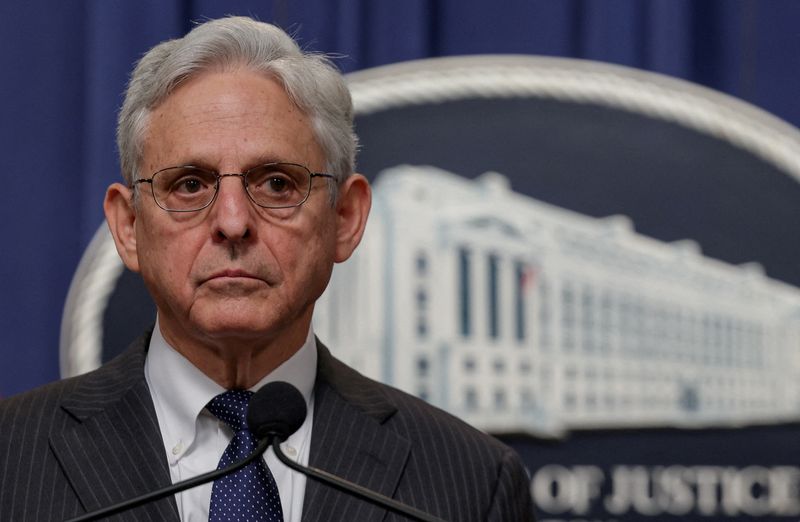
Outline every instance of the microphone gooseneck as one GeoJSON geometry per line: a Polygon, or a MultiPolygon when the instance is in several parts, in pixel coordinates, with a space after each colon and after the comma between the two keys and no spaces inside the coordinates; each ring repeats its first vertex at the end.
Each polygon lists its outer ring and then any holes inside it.
{"type": "Polygon", "coordinates": [[[280,447],[280,441],[276,438],[272,438],[272,447],[277,457],[288,467],[335,488],[373,503],[379,506],[422,522],[446,522],[441,519],[376,492],[315,467],[304,466],[290,459],[285,455],[280,447]]]}
{"type": "Polygon", "coordinates": [[[301,393],[293,385],[283,382],[274,382],[266,385],[252,397],[247,418],[249,430],[259,438],[263,437],[270,442],[277,457],[288,467],[335,488],[416,520],[424,522],[445,522],[440,519],[407,505],[317,468],[302,465],[288,458],[280,447],[280,443],[285,440],[301,426],[306,416],[306,405],[301,393]]]}

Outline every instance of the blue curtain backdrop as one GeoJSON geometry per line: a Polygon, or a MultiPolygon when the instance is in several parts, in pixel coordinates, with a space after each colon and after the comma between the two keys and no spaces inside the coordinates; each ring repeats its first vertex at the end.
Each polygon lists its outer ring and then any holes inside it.
{"type": "Polygon", "coordinates": [[[628,65],[691,80],[747,100],[800,126],[798,49],[800,45],[800,2],[793,0],[510,0],[501,2],[485,0],[86,0],[54,1],[0,2],[0,143],[3,186],[0,190],[0,235],[4,244],[0,265],[3,290],[0,299],[0,396],[12,395],[58,377],[58,338],[61,311],[69,283],[82,251],[102,220],[101,204],[106,185],[119,179],[114,138],[115,116],[127,76],[135,60],[154,43],[185,33],[194,21],[242,13],[275,23],[295,34],[306,48],[338,55],[337,62],[345,72],[389,63],[435,56],[493,53],[519,53],[576,57],[628,65]]]}

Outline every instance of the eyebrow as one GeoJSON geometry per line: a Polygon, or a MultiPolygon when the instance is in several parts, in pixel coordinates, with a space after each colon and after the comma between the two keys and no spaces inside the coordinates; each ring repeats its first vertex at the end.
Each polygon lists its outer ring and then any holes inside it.
{"type": "MultiPolygon", "coordinates": [[[[264,164],[279,163],[292,163],[302,165],[306,165],[302,162],[296,161],[281,158],[271,155],[259,156],[259,159],[246,164],[249,165],[242,169],[242,172],[246,171],[264,164]]],[[[154,172],[168,168],[187,166],[191,166],[218,173],[223,173],[217,168],[211,166],[212,161],[200,160],[189,160],[191,161],[178,162],[155,170],[154,172]]]]}

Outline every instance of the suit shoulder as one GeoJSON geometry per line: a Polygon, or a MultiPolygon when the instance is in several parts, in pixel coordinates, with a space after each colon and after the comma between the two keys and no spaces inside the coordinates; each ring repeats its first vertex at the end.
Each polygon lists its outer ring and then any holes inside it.
{"type": "Polygon", "coordinates": [[[350,406],[354,406],[384,428],[393,432],[397,438],[406,441],[408,451],[403,485],[397,494],[398,498],[414,504],[426,511],[454,520],[504,520],[533,520],[528,474],[520,457],[514,450],[493,437],[475,428],[458,418],[408,393],[366,377],[339,362],[343,366],[332,373],[340,380],[332,386],[350,406]],[[434,500],[427,505],[419,504],[420,494],[434,500]],[[461,483],[464,487],[453,487],[461,483]]]}
{"type": "Polygon", "coordinates": [[[12,438],[34,426],[40,431],[56,425],[60,427],[72,417],[77,419],[94,410],[98,405],[114,401],[141,378],[144,356],[144,351],[137,345],[133,345],[128,350],[103,366],[85,374],[52,382],[8,398],[0,400],[0,423],[4,428],[0,432],[0,437],[12,438]],[[59,416],[62,420],[57,422],[55,418],[59,416]]]}
{"type": "Polygon", "coordinates": [[[446,439],[447,443],[468,446],[475,451],[482,447],[483,452],[491,453],[498,457],[511,451],[509,447],[490,435],[476,428],[459,418],[415,396],[391,386],[380,383],[374,383],[383,388],[388,400],[397,406],[396,419],[391,419],[396,423],[402,423],[405,431],[412,437],[429,440],[434,439],[446,439]]]}
{"type": "Polygon", "coordinates": [[[54,419],[62,413],[60,405],[64,397],[72,393],[80,384],[79,377],[49,383],[0,401],[0,424],[4,427],[0,432],[0,451],[7,448],[13,451],[11,441],[18,441],[23,438],[30,440],[48,435],[55,424],[54,419]]]}
{"type": "Polygon", "coordinates": [[[30,390],[0,400],[0,417],[3,413],[14,411],[21,409],[29,409],[43,406],[51,402],[57,403],[64,396],[72,391],[79,386],[81,379],[86,376],[81,376],[55,381],[42,385],[30,390]]]}
{"type": "Polygon", "coordinates": [[[349,402],[406,438],[412,441],[426,444],[445,445],[485,455],[489,459],[507,458],[515,453],[507,446],[495,438],[475,428],[459,418],[408,393],[365,376],[327,353],[321,353],[320,372],[324,379],[349,402]]]}

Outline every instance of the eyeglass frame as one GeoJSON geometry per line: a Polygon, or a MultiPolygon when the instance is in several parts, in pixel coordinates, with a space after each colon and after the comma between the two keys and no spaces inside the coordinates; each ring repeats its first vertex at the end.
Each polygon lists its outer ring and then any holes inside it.
{"type": "Polygon", "coordinates": [[[304,165],[291,162],[269,162],[257,165],[241,173],[222,173],[194,165],[179,165],[166,167],[155,172],[148,178],[141,178],[134,180],[128,187],[134,190],[140,183],[149,183],[151,187],[151,193],[154,201],[158,207],[167,212],[198,212],[211,206],[215,201],[219,193],[220,182],[223,177],[239,177],[246,193],[251,202],[261,208],[270,209],[278,209],[295,208],[304,204],[310,196],[314,177],[336,179],[334,175],[326,173],[314,172],[304,165]],[[153,189],[153,179],[160,173],[170,169],[190,168],[215,175],[214,196],[204,206],[194,209],[186,210],[166,208],[160,204],[153,189]],[[273,165],[288,165],[303,168],[309,175],[309,182],[308,189],[303,199],[297,203],[291,205],[271,206],[262,205],[255,200],[248,189],[247,177],[249,173],[257,169],[273,165]]]}

